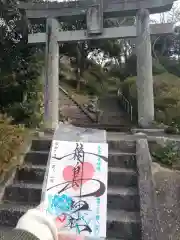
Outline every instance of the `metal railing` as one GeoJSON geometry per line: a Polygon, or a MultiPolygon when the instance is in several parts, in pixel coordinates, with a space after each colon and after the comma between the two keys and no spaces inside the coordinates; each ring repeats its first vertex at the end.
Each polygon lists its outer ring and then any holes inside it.
{"type": "Polygon", "coordinates": [[[119,98],[120,96],[122,103],[122,105],[125,111],[129,114],[131,123],[133,120],[133,108],[130,102],[123,94],[119,88],[118,90],[118,94],[117,92],[118,96],[119,98]]]}

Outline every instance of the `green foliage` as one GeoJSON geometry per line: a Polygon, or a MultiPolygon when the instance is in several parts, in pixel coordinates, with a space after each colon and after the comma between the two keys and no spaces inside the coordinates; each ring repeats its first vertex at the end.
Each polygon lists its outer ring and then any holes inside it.
{"type": "Polygon", "coordinates": [[[177,76],[180,77],[180,61],[178,59],[174,59],[169,57],[160,57],[159,60],[166,70],[170,73],[172,73],[172,74],[177,76]]]}
{"type": "Polygon", "coordinates": [[[21,153],[23,144],[28,136],[28,132],[27,131],[23,126],[13,125],[10,124],[11,119],[7,118],[5,115],[1,115],[0,118],[0,180],[1,180],[5,177],[8,172],[20,164],[20,158],[19,158],[21,153]]]}
{"type": "Polygon", "coordinates": [[[177,77],[171,74],[164,74],[154,79],[154,93],[155,99],[156,119],[157,121],[162,122],[168,125],[170,125],[173,123],[180,124],[179,120],[180,112],[180,84],[180,79],[177,77]]]}
{"type": "Polygon", "coordinates": [[[152,61],[153,70],[151,71],[153,71],[153,75],[157,75],[167,72],[166,68],[162,65],[160,61],[153,58],[152,61]]]}
{"type": "Polygon", "coordinates": [[[0,112],[6,113],[13,118],[13,123],[24,123],[28,126],[34,127],[39,125],[41,121],[42,109],[42,85],[40,77],[42,70],[43,63],[42,58],[44,57],[42,54],[43,52],[41,47],[33,47],[27,45],[27,23],[25,18],[19,11],[17,5],[17,1],[14,0],[0,1],[0,11],[2,19],[5,23],[0,26],[0,94],[0,112]]]}
{"type": "Polygon", "coordinates": [[[131,55],[127,60],[126,64],[125,65],[125,73],[127,74],[124,74],[128,77],[129,76],[136,76],[137,74],[137,59],[136,55],[131,55]]]}
{"type": "MultiPolygon", "coordinates": [[[[137,59],[136,55],[131,55],[128,59],[125,65],[125,74],[124,74],[126,77],[131,76],[137,76],[137,59]]],[[[157,60],[153,58],[152,61],[152,67],[153,75],[158,75],[163,73],[167,71],[163,65],[157,60]]]]}
{"type": "Polygon", "coordinates": [[[18,123],[22,123],[26,125],[28,127],[36,128],[41,126],[43,119],[43,95],[42,91],[37,93],[35,89],[34,92],[30,92],[28,95],[27,99],[23,102],[21,103],[16,102],[8,107],[6,110],[6,111],[9,115],[14,117],[15,120],[12,122],[18,123]]]}
{"type": "MultiPolygon", "coordinates": [[[[106,91],[106,84],[108,80],[108,75],[100,65],[96,63],[92,60],[86,59],[86,68],[81,72],[80,81],[80,92],[83,92],[92,95],[99,95],[103,92],[106,91]]],[[[76,76],[76,66],[72,62],[67,59],[65,60],[60,62],[60,82],[64,82],[70,86],[74,88],[76,88],[77,81],[76,76]]]]}
{"type": "Polygon", "coordinates": [[[0,93],[2,92],[2,98],[0,102],[1,111],[8,113],[8,115],[13,117],[15,123],[23,123],[29,127],[38,127],[42,123],[43,107],[42,78],[41,80],[42,67],[43,63],[40,58],[39,54],[35,54],[30,56],[28,60],[28,65],[23,67],[21,64],[21,69],[17,69],[14,73],[14,79],[10,74],[9,79],[9,83],[7,86],[5,81],[6,77],[2,78],[2,84],[4,87],[0,89],[0,93]],[[1,90],[6,90],[4,92],[1,90]]]}
{"type": "Polygon", "coordinates": [[[155,151],[151,153],[155,160],[156,161],[167,166],[171,167],[179,161],[180,157],[180,151],[178,147],[177,146],[176,142],[171,142],[169,141],[165,147],[163,147],[160,145],[157,146],[156,151],[155,151]]]}
{"type": "MultiPolygon", "coordinates": [[[[155,118],[157,122],[162,123],[169,125],[175,124],[176,125],[180,126],[180,79],[177,77],[171,74],[167,73],[162,73],[164,74],[154,76],[154,92],[155,114],[155,118]]],[[[133,113],[136,117],[137,119],[137,99],[136,82],[136,77],[131,77],[126,80],[122,83],[121,84],[121,90],[128,100],[129,99],[133,107],[133,113]]]]}
{"type": "Polygon", "coordinates": [[[170,126],[166,127],[164,131],[165,131],[166,134],[178,134],[180,132],[180,128],[179,124],[175,124],[173,122],[170,126]]]}

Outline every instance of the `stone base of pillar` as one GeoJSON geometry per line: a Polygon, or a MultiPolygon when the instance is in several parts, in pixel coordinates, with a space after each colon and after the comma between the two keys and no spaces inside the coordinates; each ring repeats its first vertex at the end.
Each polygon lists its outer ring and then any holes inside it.
{"type": "Polygon", "coordinates": [[[40,130],[36,132],[35,133],[34,135],[39,138],[44,138],[46,135],[46,137],[51,136],[53,136],[55,129],[48,129],[40,128],[42,129],[38,129],[40,130]]]}
{"type": "Polygon", "coordinates": [[[139,120],[138,118],[138,126],[141,128],[154,128],[153,121],[154,120],[152,120],[148,122],[147,119],[140,118],[139,120]]]}

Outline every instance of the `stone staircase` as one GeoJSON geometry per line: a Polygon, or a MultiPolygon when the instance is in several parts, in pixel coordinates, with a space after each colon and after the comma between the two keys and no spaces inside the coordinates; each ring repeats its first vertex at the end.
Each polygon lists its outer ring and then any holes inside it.
{"type": "Polygon", "coordinates": [[[85,122],[83,124],[80,122],[76,121],[75,125],[78,127],[92,128],[101,129],[106,129],[107,131],[120,132],[131,132],[131,129],[133,125],[130,120],[130,116],[122,109],[119,98],[114,93],[103,97],[100,100],[99,107],[102,112],[98,123],[93,122],[89,123],[85,122]]]}
{"type": "Polygon", "coordinates": [[[100,108],[102,111],[103,112],[101,117],[100,120],[100,124],[107,124],[117,126],[126,126],[130,127],[131,125],[129,118],[129,117],[126,112],[122,109],[120,105],[120,101],[117,95],[109,95],[100,99],[100,108]]]}
{"type": "Polygon", "coordinates": [[[130,118],[126,112],[122,109],[116,92],[109,93],[108,95],[101,98],[100,101],[99,107],[102,113],[97,124],[97,118],[96,114],[91,113],[77,102],[75,98],[68,93],[64,88],[60,86],[59,98],[60,98],[59,102],[59,106],[60,112],[65,118],[70,119],[72,124],[78,126],[82,126],[90,128],[96,128],[107,129],[107,128],[112,131],[116,131],[118,129],[122,130],[129,129],[131,126],[130,118]]]}
{"type": "MultiPolygon", "coordinates": [[[[140,210],[138,189],[137,184],[137,180],[138,176],[136,170],[135,141],[128,140],[128,141],[123,140],[115,141],[110,140],[109,142],[109,155],[108,178],[108,197],[107,230],[107,238],[109,239],[114,238],[122,240],[141,240],[140,210]]],[[[27,154],[25,158],[25,163],[23,167],[17,171],[14,181],[11,185],[7,186],[5,190],[2,203],[0,205],[0,229],[4,228],[5,229],[14,227],[21,215],[25,213],[28,209],[39,204],[40,200],[42,184],[46,167],[51,141],[52,140],[43,138],[45,139],[33,139],[31,150],[27,154]]]]}
{"type": "MultiPolygon", "coordinates": [[[[59,95],[59,106],[60,112],[65,118],[70,119],[72,124],[90,124],[94,122],[96,120],[79,104],[78,103],[64,88],[60,87],[59,90],[60,90],[59,95]]],[[[60,117],[61,119],[61,116],[60,117]]]]}

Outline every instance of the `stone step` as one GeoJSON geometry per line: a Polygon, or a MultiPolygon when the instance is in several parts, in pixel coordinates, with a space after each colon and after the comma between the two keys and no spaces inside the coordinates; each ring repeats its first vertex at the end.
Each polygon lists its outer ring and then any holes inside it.
{"type": "Polygon", "coordinates": [[[108,170],[108,182],[109,186],[117,186],[130,187],[137,186],[137,175],[136,171],[132,169],[122,168],[113,167],[109,167],[108,170]]]}
{"type": "Polygon", "coordinates": [[[137,212],[140,208],[139,196],[137,188],[133,188],[113,187],[108,187],[108,191],[107,204],[108,209],[120,210],[131,211],[137,212]]]}
{"type": "Polygon", "coordinates": [[[122,117],[124,116],[115,116],[107,115],[103,115],[102,117],[101,115],[100,122],[100,123],[105,124],[109,121],[112,121],[114,125],[115,124],[119,124],[119,125],[123,123],[124,124],[128,123],[125,121],[127,120],[122,117]]]}
{"type": "Polygon", "coordinates": [[[109,167],[113,167],[128,168],[128,169],[130,168],[135,169],[136,167],[136,155],[132,153],[123,153],[119,151],[115,150],[117,151],[111,151],[109,152],[108,161],[108,165],[109,167]]]}
{"type": "MultiPolygon", "coordinates": [[[[121,186],[126,187],[137,186],[137,173],[132,169],[121,168],[113,167],[109,167],[108,170],[108,182],[109,186],[121,186]]],[[[43,181],[46,168],[46,166],[40,165],[27,165],[23,168],[18,170],[17,173],[16,177],[17,181],[22,181],[28,183],[42,183],[43,181]]]]}
{"type": "Polygon", "coordinates": [[[37,139],[34,139],[32,142],[31,150],[36,151],[49,151],[49,150],[51,146],[51,140],[49,139],[39,139],[41,140],[37,139]]]}
{"type": "Polygon", "coordinates": [[[38,205],[40,202],[41,196],[42,184],[31,184],[19,183],[15,183],[11,185],[6,187],[5,192],[3,197],[4,201],[12,202],[29,203],[34,203],[38,205]]]}
{"type": "Polygon", "coordinates": [[[89,120],[81,118],[76,119],[78,118],[69,118],[71,119],[71,123],[74,125],[77,123],[84,124],[82,123],[87,124],[89,123],[89,120]]]}
{"type": "Polygon", "coordinates": [[[73,120],[73,119],[76,120],[84,120],[88,122],[89,123],[92,121],[86,117],[88,116],[85,116],[79,113],[70,113],[72,114],[67,114],[65,115],[64,113],[64,116],[68,117],[73,120]]]}
{"type": "MultiPolygon", "coordinates": [[[[114,238],[118,239],[117,238],[129,240],[139,240],[140,238],[140,217],[138,213],[123,211],[112,210],[108,210],[107,215],[107,237],[114,238]]],[[[0,225],[4,227],[15,227],[19,218],[29,209],[35,206],[33,205],[20,205],[12,203],[4,203],[0,205],[0,225]]]]}
{"type": "Polygon", "coordinates": [[[49,152],[50,151],[30,151],[26,154],[25,159],[25,163],[27,163],[35,165],[46,165],[47,163],[49,152]]]}
{"type": "MultiPolygon", "coordinates": [[[[71,104],[70,106],[66,105],[62,105],[64,106],[62,107],[61,108],[62,115],[69,118],[74,122],[76,121],[78,124],[78,120],[82,121],[82,120],[86,121],[84,123],[88,124],[92,123],[92,120],[80,109],[77,105],[73,105],[71,104]]],[[[80,123],[83,124],[83,122],[80,123]]]]}
{"type": "MultiPolygon", "coordinates": [[[[135,154],[129,153],[123,153],[119,151],[110,151],[109,153],[108,162],[108,166],[113,167],[131,168],[135,168],[136,167],[136,163],[135,154]]],[[[47,163],[49,152],[50,151],[31,151],[27,153],[25,157],[25,162],[28,163],[36,165],[46,165],[47,163]]]]}
{"type": "MultiPolygon", "coordinates": [[[[109,151],[114,150],[116,150],[127,153],[135,153],[136,148],[135,141],[133,140],[126,140],[120,139],[122,140],[117,141],[119,140],[114,141],[112,140],[108,141],[109,151]]],[[[51,146],[51,140],[49,139],[45,139],[37,140],[39,139],[34,139],[32,142],[31,150],[36,151],[49,151],[49,150],[51,146]]]]}
{"type": "Polygon", "coordinates": [[[127,124],[126,120],[121,117],[120,119],[120,117],[116,118],[118,117],[115,118],[110,116],[107,116],[100,118],[100,120],[99,120],[101,124],[106,124],[108,122],[112,122],[117,125],[121,125],[119,124],[126,126],[127,126],[127,124]]]}
{"type": "Polygon", "coordinates": [[[105,122],[103,123],[99,122],[101,123],[97,123],[83,124],[81,123],[73,124],[78,127],[89,128],[105,130],[111,132],[115,131],[118,132],[129,132],[130,134],[132,125],[127,122],[127,120],[125,121],[124,122],[119,124],[115,123],[115,124],[105,122]]]}
{"type": "Polygon", "coordinates": [[[71,118],[71,123],[74,125],[78,124],[76,123],[83,124],[88,124],[89,122],[89,120],[87,119],[82,119],[84,118],[78,119],[77,118],[75,119],[71,118]]]}
{"type": "Polygon", "coordinates": [[[26,183],[38,183],[42,184],[42,183],[44,179],[44,175],[46,170],[46,166],[44,165],[35,165],[27,164],[22,168],[17,170],[16,175],[16,181],[20,181],[26,183]]]}
{"type": "Polygon", "coordinates": [[[68,107],[66,111],[67,111],[67,115],[74,117],[73,118],[80,117],[83,118],[81,117],[86,118],[88,117],[83,113],[82,115],[82,112],[80,110],[76,109],[72,109],[68,107]]]}
{"type": "Polygon", "coordinates": [[[141,230],[140,223],[140,218],[139,213],[130,212],[113,210],[107,212],[107,237],[110,237],[118,239],[118,238],[128,240],[137,240],[141,239],[141,233],[140,228],[141,230]]]}
{"type": "MultiPolygon", "coordinates": [[[[119,209],[129,211],[133,211],[135,212],[139,210],[139,198],[138,193],[136,188],[129,188],[109,187],[107,193],[108,191],[107,203],[108,209],[119,209]]],[[[4,201],[12,202],[29,203],[35,203],[39,204],[41,196],[42,184],[32,184],[18,183],[14,183],[6,188],[4,196],[4,201]]]]}
{"type": "Polygon", "coordinates": [[[0,225],[3,225],[5,227],[15,227],[20,217],[29,209],[34,207],[36,206],[31,204],[27,205],[20,205],[13,203],[4,203],[0,204],[0,225]]]}
{"type": "Polygon", "coordinates": [[[136,148],[136,144],[134,140],[125,140],[121,139],[123,140],[115,140],[117,141],[110,140],[108,141],[109,151],[112,150],[116,150],[120,152],[127,153],[134,153],[135,155],[136,148]]]}

